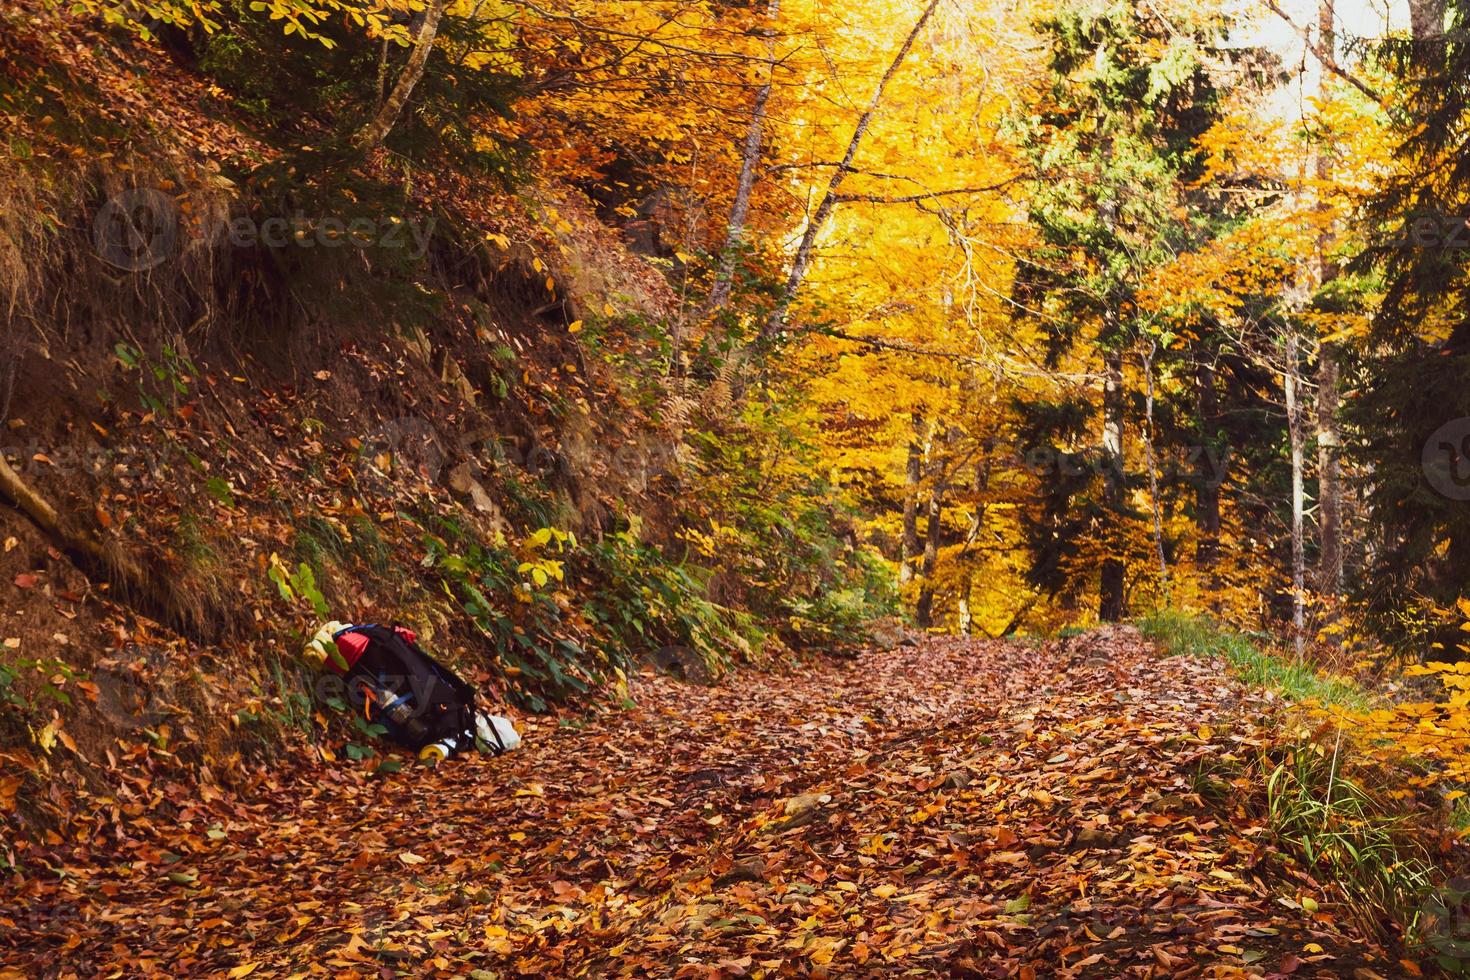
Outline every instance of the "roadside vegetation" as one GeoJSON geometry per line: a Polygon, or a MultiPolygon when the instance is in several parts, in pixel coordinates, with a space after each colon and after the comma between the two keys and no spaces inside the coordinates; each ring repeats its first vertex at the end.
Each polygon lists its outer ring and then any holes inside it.
{"type": "Polygon", "coordinates": [[[1253,794],[1287,870],[1316,885],[1336,890],[1358,925],[1455,975],[1470,973],[1470,946],[1465,917],[1465,870],[1470,867],[1461,791],[1446,785],[1439,767],[1372,726],[1393,713],[1388,696],[1347,677],[1326,673],[1307,658],[1298,659],[1265,634],[1237,632],[1203,615],[1159,609],[1139,619],[1139,629],[1167,655],[1218,658],[1228,664],[1254,702],[1264,694],[1280,700],[1264,726],[1251,733],[1248,750],[1227,768],[1233,783],[1253,794]]]}

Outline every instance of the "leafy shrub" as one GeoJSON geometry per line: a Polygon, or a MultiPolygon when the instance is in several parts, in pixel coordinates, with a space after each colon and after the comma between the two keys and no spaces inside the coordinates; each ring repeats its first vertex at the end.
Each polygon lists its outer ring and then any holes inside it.
{"type": "Polygon", "coordinates": [[[771,623],[790,641],[804,645],[861,642],[868,622],[893,614],[899,605],[893,573],[870,548],[857,543],[857,509],[844,490],[828,479],[813,437],[814,418],[798,404],[750,402],[737,418],[692,436],[696,457],[690,469],[690,511],[683,536],[702,563],[741,589],[740,604],[760,620],[771,623]]]}
{"type": "Polygon", "coordinates": [[[710,601],[695,570],[670,562],[659,549],[624,530],[587,545],[573,534],[553,528],[539,528],[514,547],[471,541],[456,524],[439,518],[425,537],[428,565],[489,641],[518,701],[532,710],[544,710],[549,702],[584,693],[599,685],[624,681],[638,656],[676,645],[694,651],[715,674],[728,664],[731,651],[750,651],[760,635],[749,620],[710,601]],[[581,605],[575,606],[568,590],[574,588],[581,605]]]}
{"type": "MultiPolygon", "coordinates": [[[[328,43],[287,33],[256,4],[235,0],[222,9],[220,28],[199,41],[199,70],[233,97],[232,103],[258,132],[288,145],[319,136],[309,128],[323,121],[340,133],[349,132],[371,115],[382,97],[378,75],[384,47],[346,18],[330,18],[317,26],[328,43]]],[[[516,65],[497,64],[480,55],[470,58],[435,57],[414,91],[415,113],[404,113],[388,139],[396,154],[415,163],[449,161],[467,169],[510,181],[523,164],[516,150],[489,134],[482,122],[487,116],[508,117],[519,85],[516,65]]],[[[504,51],[510,40],[501,20],[458,16],[451,12],[440,24],[441,49],[504,51]]],[[[401,63],[390,57],[389,78],[395,77],[401,63]]]]}
{"type": "Polygon", "coordinates": [[[440,518],[425,536],[426,565],[438,574],[445,590],[454,597],[491,645],[503,671],[512,682],[512,695],[530,710],[545,710],[547,703],[587,691],[603,679],[602,669],[611,665],[592,663],[587,652],[571,629],[563,609],[552,591],[526,587],[525,574],[519,570],[526,563],[507,547],[471,541],[457,525],[440,518]]]}
{"type": "Polygon", "coordinates": [[[867,640],[869,625],[875,621],[895,614],[899,604],[898,590],[891,569],[875,551],[867,548],[853,548],[850,552],[835,559],[831,566],[832,585],[817,590],[814,598],[793,597],[785,601],[789,628],[804,642],[812,645],[857,644],[867,640]]]}
{"type": "Polygon", "coordinates": [[[752,646],[746,634],[755,633],[748,618],[710,602],[695,570],[669,562],[655,546],[638,540],[630,530],[607,536],[587,549],[599,581],[585,604],[584,614],[597,626],[610,657],[626,656],[627,651],[674,646],[685,647],[697,653],[713,674],[727,667],[731,651],[751,652],[752,646]]]}

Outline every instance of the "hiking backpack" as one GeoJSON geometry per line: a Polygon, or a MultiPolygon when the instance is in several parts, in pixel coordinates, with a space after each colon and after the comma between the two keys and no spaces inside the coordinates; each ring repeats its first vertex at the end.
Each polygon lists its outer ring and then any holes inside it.
{"type": "MultiPolygon", "coordinates": [[[[403,627],[372,624],[347,627],[332,634],[340,655],[328,658],[327,666],[344,676],[351,702],[369,723],[382,725],[391,740],[415,752],[438,741],[474,745],[476,729],[475,689],[435,660],[416,643],[415,633],[403,627]]],[[[497,753],[506,750],[506,744],[492,744],[488,747],[497,753]]]]}

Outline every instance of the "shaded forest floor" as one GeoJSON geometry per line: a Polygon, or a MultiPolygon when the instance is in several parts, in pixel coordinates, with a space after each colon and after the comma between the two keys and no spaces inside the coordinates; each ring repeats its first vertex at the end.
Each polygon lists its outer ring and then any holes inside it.
{"type": "Polygon", "coordinates": [[[1350,927],[1347,915],[1319,891],[1311,914],[1294,901],[1314,891],[1310,880],[1289,877],[1251,813],[1253,792],[1232,762],[1253,752],[1255,709],[1219,664],[1158,656],[1132,628],[1115,628],[1048,645],[940,639],[772,672],[748,670],[721,687],[695,687],[657,676],[639,678],[636,705],[576,722],[532,720],[522,752],[375,777],[330,767],[284,775],[276,788],[250,801],[211,800],[173,814],[99,827],[51,848],[53,866],[0,882],[0,958],[23,975],[573,976],[915,975],[1398,976],[1405,970],[1350,927]]]}

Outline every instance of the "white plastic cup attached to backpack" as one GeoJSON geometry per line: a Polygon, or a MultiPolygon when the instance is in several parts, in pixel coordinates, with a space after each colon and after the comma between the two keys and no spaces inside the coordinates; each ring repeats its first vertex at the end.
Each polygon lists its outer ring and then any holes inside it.
{"type": "Polygon", "coordinates": [[[510,751],[519,747],[522,740],[511,721],[503,717],[478,713],[476,717],[476,733],[481,742],[492,747],[499,747],[501,751],[510,751]]]}

